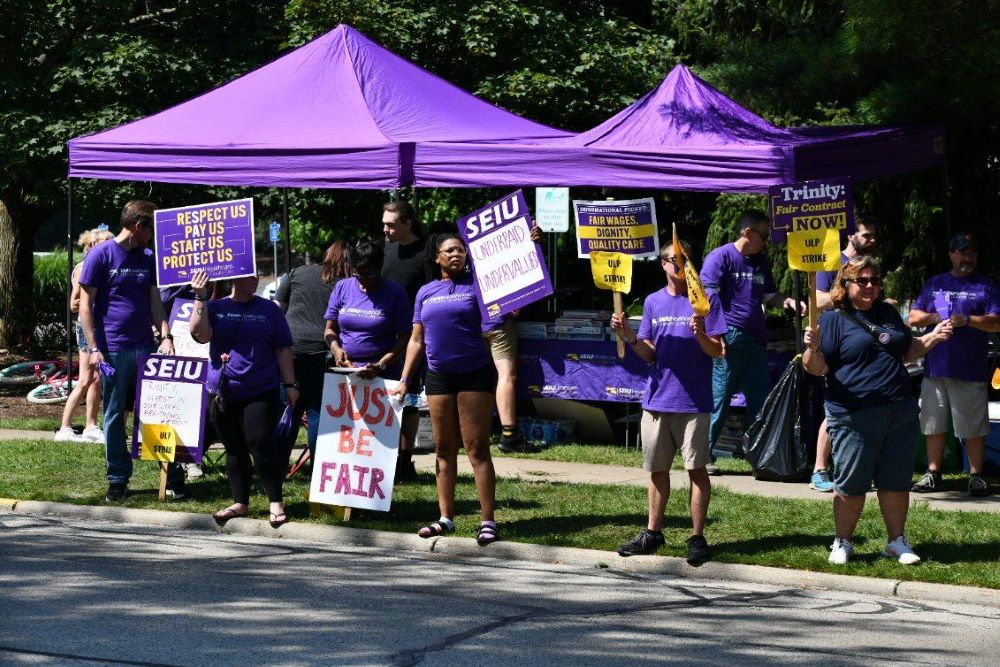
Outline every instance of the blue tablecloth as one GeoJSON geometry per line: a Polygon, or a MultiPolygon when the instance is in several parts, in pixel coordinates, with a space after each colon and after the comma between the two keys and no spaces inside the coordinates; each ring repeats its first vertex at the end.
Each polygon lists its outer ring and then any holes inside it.
{"type": "MultiPolygon", "coordinates": [[[[641,401],[648,377],[648,365],[628,348],[624,359],[618,360],[615,341],[518,340],[518,395],[523,398],[557,398],[582,400],[637,403],[641,401]]],[[[768,358],[770,386],[774,385],[792,358],[794,353],[769,351],[768,358]]],[[[742,394],[736,394],[731,405],[744,405],[742,394]]]]}

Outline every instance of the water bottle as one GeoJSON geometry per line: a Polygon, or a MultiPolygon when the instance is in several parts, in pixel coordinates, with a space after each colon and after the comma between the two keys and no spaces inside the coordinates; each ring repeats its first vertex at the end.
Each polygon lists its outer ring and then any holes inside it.
{"type": "Polygon", "coordinates": [[[411,393],[408,393],[404,395],[402,402],[404,406],[417,407],[419,403],[419,395],[411,393]]]}

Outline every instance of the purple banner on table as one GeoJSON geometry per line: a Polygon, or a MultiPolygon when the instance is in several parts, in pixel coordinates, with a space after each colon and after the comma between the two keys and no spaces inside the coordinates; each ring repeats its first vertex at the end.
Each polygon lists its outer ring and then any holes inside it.
{"type": "Polygon", "coordinates": [[[210,280],[228,279],[256,274],[255,255],[253,199],[235,200],[154,211],[154,237],[157,266],[157,283],[160,288],[189,283],[195,269],[205,269],[210,280]]]}
{"type": "Polygon", "coordinates": [[[588,201],[574,200],[578,254],[578,258],[589,258],[592,251],[616,252],[630,255],[634,258],[656,258],[659,253],[659,243],[654,201],[651,197],[646,199],[611,201],[588,201]]]}
{"type": "Polygon", "coordinates": [[[522,191],[518,190],[509,195],[457,220],[458,229],[469,248],[469,259],[475,278],[475,289],[484,317],[491,320],[552,295],[553,289],[540,246],[530,239],[532,222],[522,191]]]}
{"type": "Polygon", "coordinates": [[[772,223],[771,236],[773,243],[784,243],[788,232],[815,231],[822,229],[839,229],[843,238],[854,232],[854,213],[851,178],[843,177],[772,186],[768,190],[770,214],[772,223]]]}
{"type": "Polygon", "coordinates": [[[200,464],[203,458],[204,444],[204,424],[207,406],[207,393],[204,386],[207,379],[209,363],[207,359],[190,357],[151,355],[139,358],[135,403],[133,442],[131,452],[132,458],[137,459],[140,455],[143,423],[172,426],[177,438],[174,462],[200,464]]]}
{"type": "MultiPolygon", "coordinates": [[[[555,398],[579,400],[640,403],[648,381],[649,366],[636,355],[628,352],[623,360],[618,358],[615,341],[583,341],[518,339],[518,352],[517,395],[522,398],[555,398]]],[[[773,387],[793,356],[792,352],[768,351],[769,387],[773,387]]],[[[742,394],[736,394],[730,405],[743,406],[742,394]]]]}

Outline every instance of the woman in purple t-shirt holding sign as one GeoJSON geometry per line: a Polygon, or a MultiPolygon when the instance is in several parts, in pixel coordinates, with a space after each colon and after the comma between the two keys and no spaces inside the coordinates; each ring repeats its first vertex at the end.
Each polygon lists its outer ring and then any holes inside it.
{"type": "Polygon", "coordinates": [[[472,466],[483,517],[477,539],[481,546],[498,540],[497,525],[494,520],[496,478],[489,447],[489,433],[497,380],[496,370],[482,334],[494,327],[495,322],[483,321],[471,276],[467,269],[467,248],[456,234],[441,234],[430,239],[428,257],[440,273],[440,278],[425,285],[418,291],[414,304],[413,329],[408,346],[400,385],[391,393],[400,398],[406,391],[406,384],[426,354],[428,370],[425,385],[436,448],[438,502],[441,514],[439,519],[421,528],[417,534],[426,538],[454,532],[454,499],[457,474],[457,449],[463,443],[472,466]]]}
{"type": "Polygon", "coordinates": [[[196,270],[191,283],[197,304],[190,320],[191,335],[197,343],[210,343],[210,368],[206,385],[213,397],[210,411],[226,451],[226,470],[234,500],[232,505],[214,514],[213,518],[221,526],[231,519],[248,516],[251,481],[251,466],[255,466],[270,503],[270,525],[276,528],[288,521],[283,504],[282,487],[290,453],[276,431],[281,411],[279,384],[284,383],[286,401],[293,406],[300,396],[295,380],[292,353],[293,339],[284,314],[275,303],[255,295],[259,280],[256,275],[234,279],[231,297],[208,301],[207,275],[204,270],[196,270]]]}

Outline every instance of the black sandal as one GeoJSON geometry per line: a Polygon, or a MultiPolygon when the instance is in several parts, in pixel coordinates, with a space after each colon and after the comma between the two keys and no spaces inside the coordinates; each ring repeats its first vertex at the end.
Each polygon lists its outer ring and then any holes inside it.
{"type": "Polygon", "coordinates": [[[248,512],[240,512],[232,507],[228,507],[213,514],[212,517],[218,526],[224,526],[229,520],[237,518],[244,518],[248,516],[248,512]]]}
{"type": "Polygon", "coordinates": [[[440,536],[447,534],[453,533],[455,529],[453,524],[449,525],[440,521],[435,521],[418,529],[418,535],[422,538],[428,538],[440,536]]]}
{"type": "Polygon", "coordinates": [[[480,546],[485,546],[499,540],[498,527],[497,523],[494,521],[481,521],[479,528],[479,532],[477,537],[477,541],[480,546]]]}

